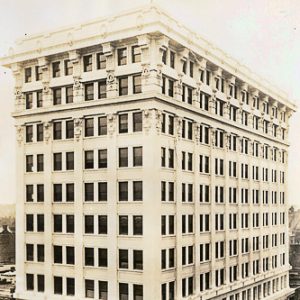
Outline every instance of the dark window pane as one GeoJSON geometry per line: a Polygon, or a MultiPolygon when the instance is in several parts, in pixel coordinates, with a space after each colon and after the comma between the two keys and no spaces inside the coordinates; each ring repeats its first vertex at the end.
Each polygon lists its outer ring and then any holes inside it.
{"type": "Polygon", "coordinates": [[[119,201],[128,201],[128,182],[119,182],[119,201]]]}
{"type": "Polygon", "coordinates": [[[66,283],[67,287],[66,288],[66,292],[68,296],[74,296],[75,294],[75,279],[73,278],[67,278],[66,283]]]}
{"type": "Polygon", "coordinates": [[[85,218],[85,233],[88,234],[93,234],[94,232],[94,216],[90,215],[86,215],[85,218]]]}
{"type": "Polygon", "coordinates": [[[128,235],[128,216],[119,216],[119,234],[122,235],[128,235]]]}
{"type": "Polygon", "coordinates": [[[34,275],[32,274],[26,274],[26,288],[29,292],[30,291],[34,290],[34,275]]]}
{"type": "Polygon", "coordinates": [[[119,148],[119,167],[128,167],[128,148],[119,148]]]}
{"type": "Polygon", "coordinates": [[[98,151],[98,168],[107,168],[107,150],[105,149],[103,149],[98,151]]]}
{"type": "Polygon", "coordinates": [[[68,120],[70,121],[66,121],[66,137],[67,139],[71,139],[74,138],[74,121],[72,120],[68,120]]]}
{"type": "Polygon", "coordinates": [[[141,181],[134,181],[133,184],[133,200],[136,201],[142,201],[143,199],[143,182],[141,181]]]}
{"type": "Polygon", "coordinates": [[[84,71],[84,72],[88,72],[92,71],[92,55],[87,55],[83,57],[84,71]]]}
{"type": "Polygon", "coordinates": [[[133,130],[134,132],[138,132],[142,131],[142,127],[143,125],[142,120],[143,120],[142,116],[142,112],[137,112],[139,113],[133,113],[133,130]]]}
{"type": "Polygon", "coordinates": [[[118,58],[118,63],[119,67],[121,65],[126,65],[127,63],[127,49],[125,48],[121,48],[123,49],[119,49],[117,50],[118,58]]]}
{"type": "Polygon", "coordinates": [[[142,166],[143,162],[142,149],[142,147],[133,147],[133,166],[142,166]]]}
{"type": "Polygon", "coordinates": [[[122,114],[120,115],[119,116],[119,133],[128,133],[128,114],[122,114]]]}
{"type": "Polygon", "coordinates": [[[128,77],[122,77],[124,78],[119,78],[119,96],[126,95],[128,95],[128,77]]]}
{"type": "Polygon", "coordinates": [[[60,277],[54,276],[54,294],[57,294],[62,295],[63,290],[63,286],[62,277],[60,277]]]}
{"type": "Polygon", "coordinates": [[[94,248],[85,248],[85,266],[94,266],[94,248]]]}
{"type": "Polygon", "coordinates": [[[66,170],[74,170],[74,152],[67,152],[66,155],[66,170]]]}
{"type": "Polygon", "coordinates": [[[91,150],[87,151],[85,151],[85,169],[93,169],[94,167],[94,152],[91,150]]]}
{"type": "Polygon", "coordinates": [[[62,123],[60,122],[54,122],[53,125],[53,139],[56,140],[62,139],[62,123]]]}
{"type": "Polygon", "coordinates": [[[98,185],[98,201],[107,201],[107,182],[99,182],[98,185]]]}
{"type": "Polygon", "coordinates": [[[107,133],[107,117],[99,117],[98,122],[98,135],[106,135],[107,133]]]}

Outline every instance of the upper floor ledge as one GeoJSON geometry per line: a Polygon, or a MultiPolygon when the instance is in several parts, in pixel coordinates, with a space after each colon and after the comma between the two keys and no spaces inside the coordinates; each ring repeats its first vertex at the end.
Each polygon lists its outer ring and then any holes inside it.
{"type": "MultiPolygon", "coordinates": [[[[51,57],[60,53],[68,52],[106,43],[133,38],[140,36],[147,35],[151,38],[160,39],[162,40],[160,47],[166,47],[171,43],[182,49],[183,60],[187,52],[194,57],[199,68],[203,68],[203,61],[209,65],[216,69],[222,69],[226,74],[230,74],[252,87],[273,98],[285,105],[294,112],[297,106],[289,100],[287,94],[272,85],[272,84],[256,75],[249,69],[219,49],[196,33],[192,31],[177,20],[173,18],[155,4],[151,4],[146,6],[123,12],[103,18],[98,18],[85,23],[69,27],[60,28],[51,32],[42,33],[26,37],[17,41],[14,48],[10,48],[7,56],[0,59],[0,64],[6,67],[13,68],[18,64],[39,58],[51,57]]],[[[147,43],[147,38],[138,43],[147,43]]]]}

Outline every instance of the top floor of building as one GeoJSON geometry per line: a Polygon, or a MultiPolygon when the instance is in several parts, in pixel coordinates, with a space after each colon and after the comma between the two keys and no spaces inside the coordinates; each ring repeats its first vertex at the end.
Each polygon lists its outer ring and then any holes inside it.
{"type": "Polygon", "coordinates": [[[10,49],[8,56],[1,59],[2,65],[11,68],[15,78],[16,115],[23,113],[26,109],[48,107],[58,104],[67,104],[69,95],[76,103],[104,98],[112,99],[133,94],[153,92],[167,95],[192,105],[201,101],[202,94],[209,95],[214,110],[223,110],[222,105],[228,103],[246,111],[256,111],[260,117],[287,123],[291,114],[296,108],[283,92],[274,87],[237,62],[155,6],[152,5],[119,14],[108,18],[93,20],[87,23],[25,38],[17,42],[15,49],[10,49]],[[33,97],[37,98],[36,105],[31,105],[33,97]],[[36,92],[36,96],[31,96],[36,92]]]}

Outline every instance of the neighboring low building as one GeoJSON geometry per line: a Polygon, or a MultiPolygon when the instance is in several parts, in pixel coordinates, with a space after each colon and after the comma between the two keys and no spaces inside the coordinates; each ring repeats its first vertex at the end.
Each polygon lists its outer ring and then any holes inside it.
{"type": "Polygon", "coordinates": [[[10,229],[7,225],[3,225],[1,230],[1,226],[0,228],[0,263],[5,264],[14,264],[15,262],[15,235],[14,231],[10,229]]]}

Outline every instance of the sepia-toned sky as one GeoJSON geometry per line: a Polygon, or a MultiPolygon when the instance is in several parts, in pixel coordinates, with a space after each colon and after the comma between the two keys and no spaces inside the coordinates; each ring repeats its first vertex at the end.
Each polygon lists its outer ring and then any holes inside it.
{"type": "MultiPolygon", "coordinates": [[[[211,42],[256,72],[288,93],[290,98],[298,104],[300,97],[300,0],[294,0],[161,0],[153,0],[163,9],[211,42]]],[[[117,13],[121,11],[150,3],[150,0],[25,0],[0,0],[0,56],[5,55],[14,42],[18,38],[68,25],[80,23],[90,19],[117,13]]],[[[13,79],[9,70],[0,67],[0,203],[13,203],[15,199],[15,190],[22,187],[15,182],[15,133],[14,122],[10,115],[13,109],[13,79]]],[[[290,125],[290,138],[291,143],[289,161],[289,203],[300,207],[300,196],[298,190],[300,183],[300,111],[293,115],[290,125]]]]}

